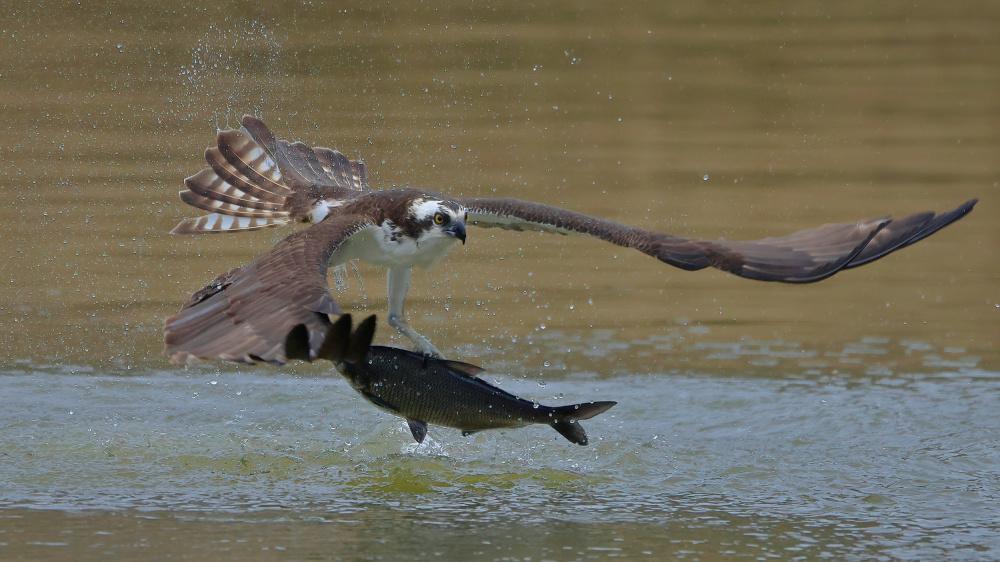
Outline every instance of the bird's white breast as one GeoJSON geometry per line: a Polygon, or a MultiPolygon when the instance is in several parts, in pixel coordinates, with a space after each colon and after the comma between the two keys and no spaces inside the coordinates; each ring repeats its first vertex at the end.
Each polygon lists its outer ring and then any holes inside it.
{"type": "Polygon", "coordinates": [[[358,259],[377,265],[392,268],[408,268],[419,267],[425,269],[430,268],[446,256],[456,243],[457,239],[436,229],[425,232],[415,239],[404,235],[400,229],[390,221],[385,221],[382,225],[370,227],[353,236],[343,244],[337,252],[332,256],[331,265],[337,265],[354,259],[358,259]]]}

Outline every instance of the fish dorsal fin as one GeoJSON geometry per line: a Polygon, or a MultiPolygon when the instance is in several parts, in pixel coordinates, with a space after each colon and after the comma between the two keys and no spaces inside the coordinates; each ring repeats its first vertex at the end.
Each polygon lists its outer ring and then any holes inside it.
{"type": "Polygon", "coordinates": [[[447,360],[439,360],[442,365],[453,371],[470,378],[475,378],[486,370],[481,367],[459,361],[447,360]]]}
{"type": "Polygon", "coordinates": [[[414,439],[419,443],[423,442],[426,436],[427,430],[427,423],[419,420],[407,419],[408,426],[414,439]]]}

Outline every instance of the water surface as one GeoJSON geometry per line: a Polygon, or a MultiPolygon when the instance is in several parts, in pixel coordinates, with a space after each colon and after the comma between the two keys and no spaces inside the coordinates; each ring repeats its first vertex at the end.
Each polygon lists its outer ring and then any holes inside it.
{"type": "MultiPolygon", "coordinates": [[[[551,559],[664,558],[996,559],[998,555],[1000,269],[997,195],[1000,155],[1000,13],[993,2],[934,5],[848,3],[726,5],[408,6],[341,10],[294,3],[259,9],[181,4],[62,7],[20,3],[2,8],[0,47],[2,237],[0,339],[6,358],[0,369],[0,558],[168,557],[419,558],[551,559]],[[480,230],[430,273],[416,273],[407,306],[414,325],[449,356],[485,366],[504,389],[549,403],[612,398],[620,405],[586,424],[592,446],[574,447],[546,426],[461,437],[457,431],[431,427],[431,442],[417,448],[402,423],[371,408],[327,367],[169,366],[161,354],[161,322],[218,272],[252,260],[289,231],[187,239],[166,234],[180,218],[198,213],[177,200],[183,178],[198,171],[217,128],[235,125],[241,113],[256,112],[282,137],[333,147],[367,162],[373,188],[416,185],[460,195],[521,197],[678,234],[748,240],[838,221],[951,208],[974,196],[982,200],[970,217],[912,248],[813,286],[754,283],[719,272],[687,273],[591,240],[480,230]]],[[[385,312],[384,271],[362,265],[337,297],[343,308],[362,314],[385,312]]],[[[379,344],[406,344],[382,329],[379,344]]]]}

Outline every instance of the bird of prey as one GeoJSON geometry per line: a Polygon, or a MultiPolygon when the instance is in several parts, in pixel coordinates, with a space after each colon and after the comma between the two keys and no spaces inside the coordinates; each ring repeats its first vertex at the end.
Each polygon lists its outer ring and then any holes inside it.
{"type": "Polygon", "coordinates": [[[277,139],[259,118],[247,115],[238,130],[221,130],[216,145],[205,152],[209,167],[186,179],[180,199],[211,214],[181,221],[172,233],[193,234],[247,231],[295,222],[312,224],[288,236],[254,262],[223,274],[195,293],[187,304],[165,322],[165,354],[179,364],[203,358],[281,364],[289,359],[284,346],[290,330],[304,324],[308,332],[308,353],[314,358],[331,323],[329,315],[342,314],[327,285],[327,268],[358,259],[388,268],[388,323],[413,342],[416,352],[440,357],[438,350],[408,323],[403,309],[413,267],[430,268],[467,237],[467,226],[494,227],[512,230],[587,235],[639,251],[685,271],[712,267],[749,279],[795,283],[814,283],[843,270],[866,264],[934,233],[969,213],[977,201],[973,199],[945,213],[924,212],[895,221],[887,216],[846,223],[828,224],[783,236],[751,241],[701,240],[641,229],[542,204],[508,198],[459,198],[423,189],[370,190],[366,183],[365,165],[336,151],[277,139]]]}

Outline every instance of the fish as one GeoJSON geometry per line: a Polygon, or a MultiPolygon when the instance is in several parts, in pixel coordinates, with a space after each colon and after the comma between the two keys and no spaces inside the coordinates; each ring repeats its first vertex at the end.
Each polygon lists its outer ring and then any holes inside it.
{"type": "MultiPolygon", "coordinates": [[[[351,314],[343,314],[330,327],[315,358],[330,360],[356,391],[378,408],[406,419],[413,438],[419,443],[424,442],[429,424],[460,429],[465,436],[484,430],[524,427],[533,424],[547,424],[571,442],[583,446],[588,445],[588,436],[579,422],[595,417],[616,405],[616,401],[594,401],[562,406],[548,406],[516,396],[479,378],[484,369],[468,363],[429,356],[398,348],[372,345],[376,324],[375,314],[365,318],[353,331],[351,314]]],[[[300,323],[286,337],[286,353],[289,358],[310,360],[308,329],[300,323]]]]}

